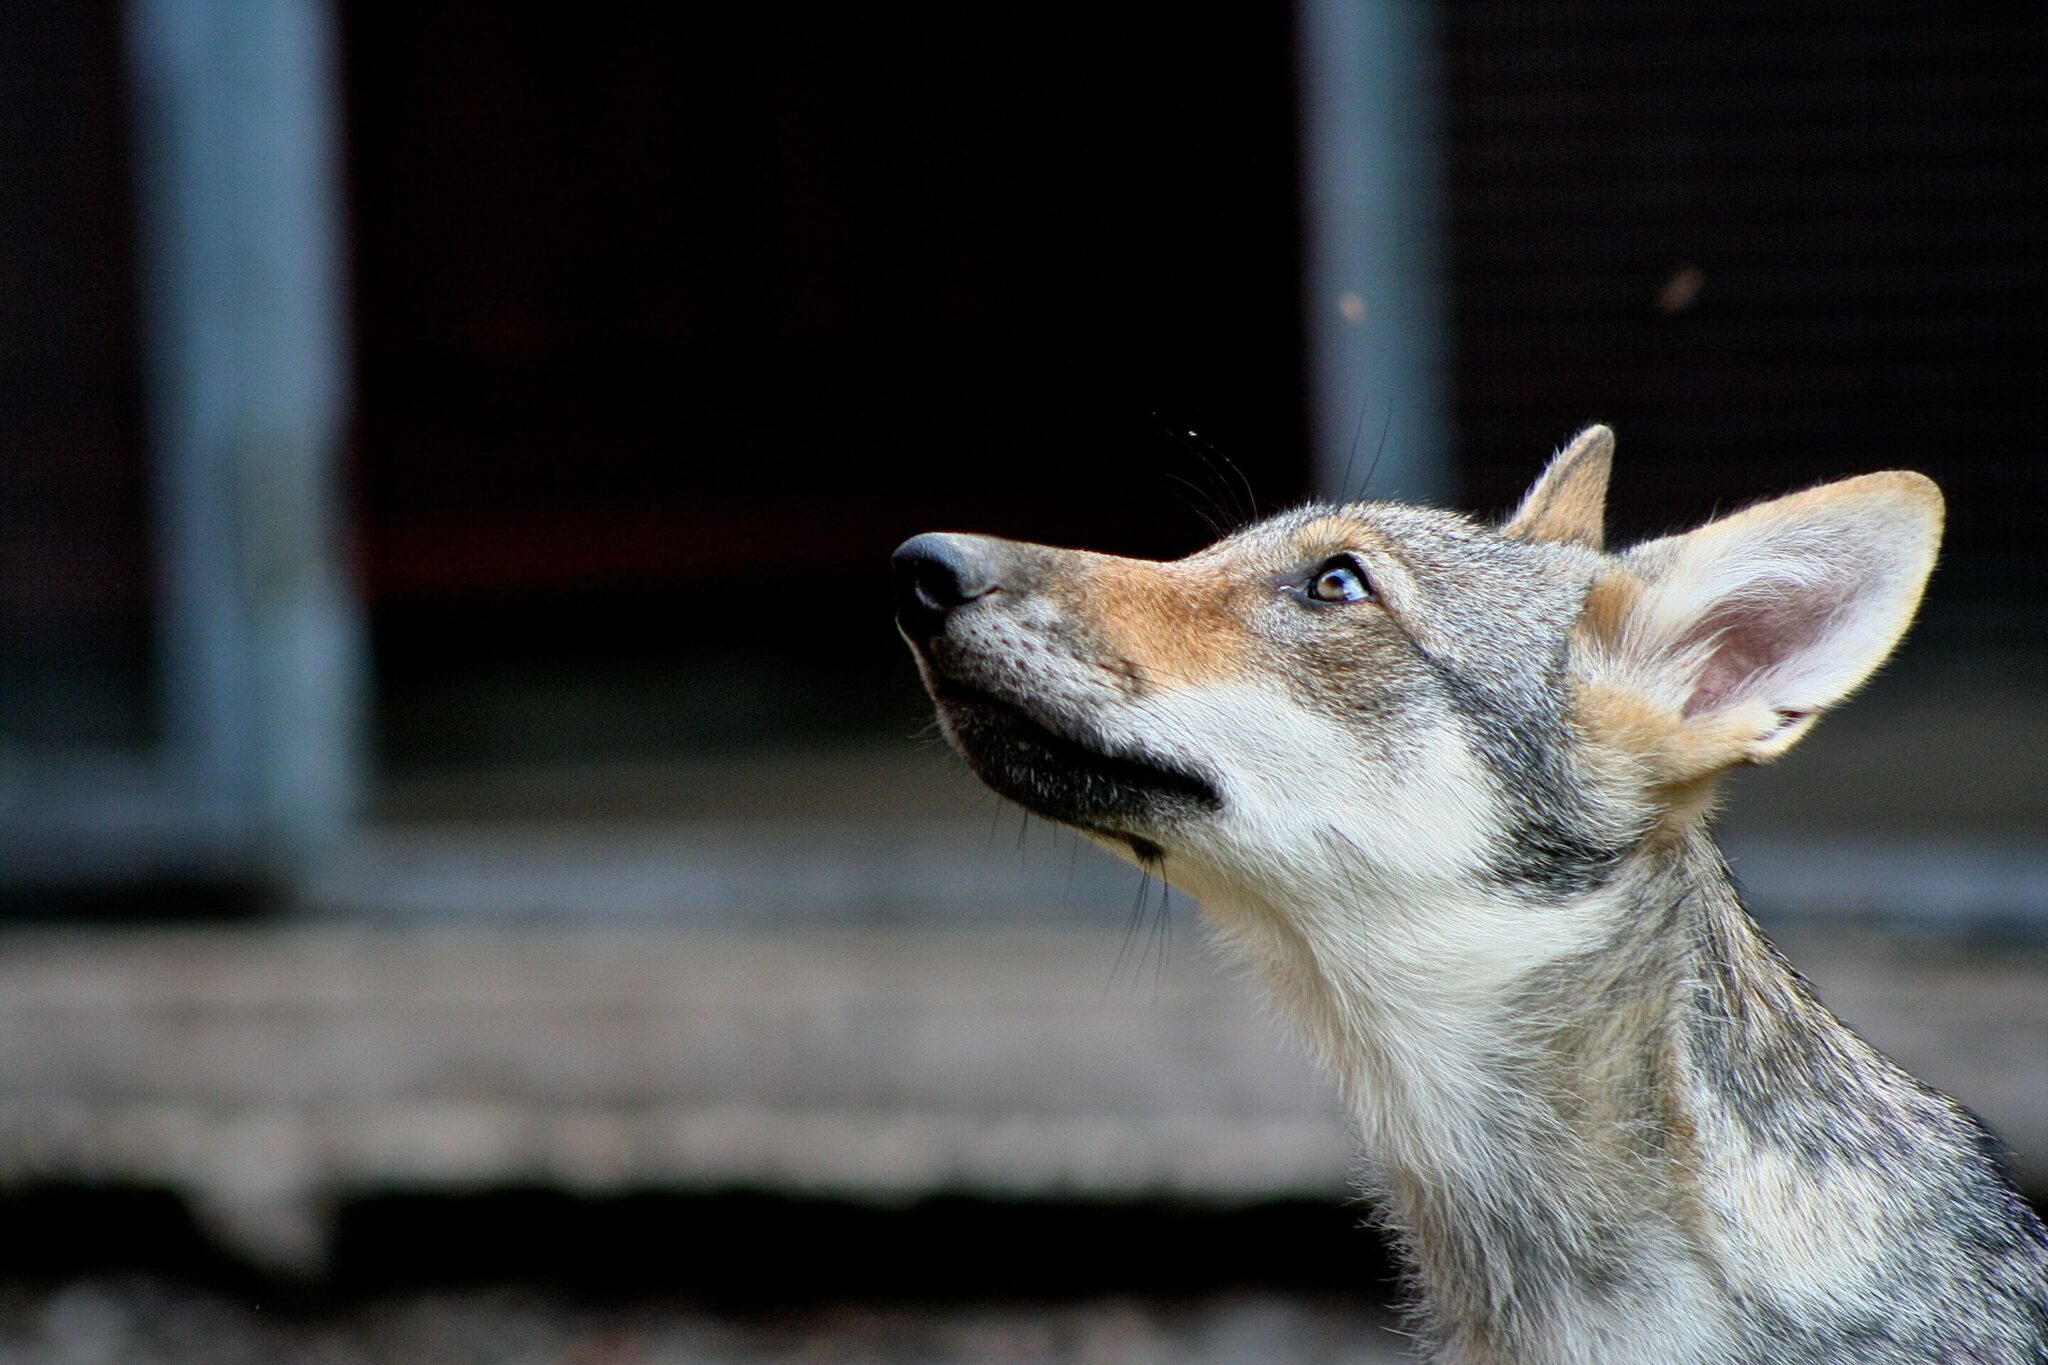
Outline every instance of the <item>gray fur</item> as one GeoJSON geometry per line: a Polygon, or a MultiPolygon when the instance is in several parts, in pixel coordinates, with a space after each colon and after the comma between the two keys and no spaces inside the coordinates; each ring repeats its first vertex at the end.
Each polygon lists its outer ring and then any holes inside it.
{"type": "MultiPolygon", "coordinates": [[[[964,606],[935,639],[913,641],[951,739],[997,790],[1151,864],[1196,893],[1220,937],[1251,957],[1360,1114],[1367,1182],[1410,1267],[1422,1337],[1449,1362],[1655,1361],[1819,1365],[1985,1362],[2048,1365],[2048,1233],[2009,1181],[1997,1143],[1966,1110],[1900,1071],[1828,1012],[1750,919],[1705,828],[1710,778],[1658,780],[1654,755],[1617,763],[1583,710],[1596,647],[1576,631],[1598,580],[1675,573],[1681,549],[1663,541],[1629,557],[1600,549],[1597,511],[1610,446],[1596,438],[1566,453],[1505,534],[1454,514],[1387,504],[1300,508],[1167,567],[962,537],[998,591],[964,606]],[[1326,555],[1354,551],[1380,581],[1374,609],[1310,601],[1302,590],[1326,555]],[[1242,697],[1246,711],[1219,714],[1214,698],[1242,697]],[[1439,785],[1401,795],[1418,772],[1439,785]],[[1219,641],[1190,651],[1180,631],[1219,641]]],[[[1929,497],[1901,477],[1841,494],[1882,532],[1929,497]]],[[[1781,712],[1789,726],[1811,721],[1804,701],[1781,712]]]]}

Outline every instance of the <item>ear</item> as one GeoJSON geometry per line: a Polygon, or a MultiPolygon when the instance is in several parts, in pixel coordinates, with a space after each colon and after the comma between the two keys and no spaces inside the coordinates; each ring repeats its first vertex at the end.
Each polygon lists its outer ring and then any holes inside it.
{"type": "Polygon", "coordinates": [[[1502,529],[1507,537],[1535,542],[1575,543],[1599,550],[1604,544],[1604,511],[1615,437],[1606,426],[1592,425],[1583,430],[1565,450],[1555,456],[1502,529]]]}
{"type": "Polygon", "coordinates": [[[1936,556],[1943,522],[1943,499],[1932,481],[1914,472],[1886,472],[1845,480],[1756,506],[1684,534],[1636,547],[1621,557],[1627,572],[1598,584],[1590,595],[1585,623],[1596,642],[1595,682],[1620,685],[1663,717],[1647,757],[1668,781],[1704,776],[1738,762],[1768,762],[1798,742],[1823,712],[1848,696],[1890,655],[1914,615],[1936,556]]]}

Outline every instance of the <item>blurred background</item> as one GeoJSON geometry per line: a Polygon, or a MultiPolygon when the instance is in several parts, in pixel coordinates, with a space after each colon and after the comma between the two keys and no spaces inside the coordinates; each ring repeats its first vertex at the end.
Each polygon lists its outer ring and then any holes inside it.
{"type": "Polygon", "coordinates": [[[1761,918],[1852,1023],[2003,1128],[2034,1191],[2048,1188],[2048,467],[2043,463],[2048,21],[2028,7],[1322,0],[1212,12],[357,3],[353,0],[16,0],[0,9],[0,1195],[0,1355],[9,1360],[1392,1359],[1383,1255],[1347,1197],[1346,1135],[1332,1097],[1201,944],[1192,905],[985,795],[943,750],[890,616],[886,555],[908,534],[947,527],[1160,556],[1308,496],[1419,497],[1497,515],[1584,422],[1616,427],[1615,540],[1681,528],[1738,503],[1871,468],[1920,468],[1949,495],[1949,539],[1919,626],[1889,672],[1781,768],[1733,783],[1726,840],[1761,918]]]}

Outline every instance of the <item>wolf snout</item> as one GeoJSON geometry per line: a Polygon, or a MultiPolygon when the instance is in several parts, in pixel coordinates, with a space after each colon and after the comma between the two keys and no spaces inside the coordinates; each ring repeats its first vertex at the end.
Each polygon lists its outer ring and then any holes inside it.
{"type": "Polygon", "coordinates": [[[996,543],[982,537],[945,533],[925,533],[909,539],[895,551],[892,559],[898,623],[907,635],[917,641],[928,640],[942,631],[951,612],[998,589],[996,543]]]}

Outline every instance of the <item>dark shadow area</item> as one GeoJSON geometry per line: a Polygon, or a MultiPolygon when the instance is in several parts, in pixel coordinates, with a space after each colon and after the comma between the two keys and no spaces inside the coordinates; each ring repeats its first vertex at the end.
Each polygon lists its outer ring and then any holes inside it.
{"type": "Polygon", "coordinates": [[[1391,1262],[1363,1207],[1302,1200],[1223,1209],[1167,1202],[1003,1201],[944,1196],[895,1207],[749,1193],[582,1198],[551,1190],[508,1190],[464,1196],[381,1196],[348,1203],[339,1213],[330,1272],[318,1281],[296,1281],[265,1274],[217,1247],[168,1191],[57,1186],[0,1198],[0,1277],[25,1285],[133,1275],[169,1277],[288,1311],[318,1312],[389,1295],[509,1286],[593,1303],[675,1297],[727,1316],[795,1311],[843,1302],[898,1304],[1031,1303],[1114,1296],[1197,1297],[1249,1292],[1387,1300],[1393,1293],[1391,1262]]]}
{"type": "Polygon", "coordinates": [[[8,1232],[0,1241],[0,1279],[30,1284],[53,1283],[80,1277],[144,1271],[165,1273],[225,1288],[250,1289],[262,1283],[264,1278],[210,1240],[175,1193],[161,1189],[55,1184],[11,1189],[0,1195],[0,1223],[8,1232]]]}
{"type": "Polygon", "coordinates": [[[909,686],[889,616],[887,554],[925,529],[974,530],[1141,554],[1183,554],[1211,538],[1206,515],[1232,521],[1289,500],[1306,488],[1290,35],[1287,11],[1045,19],[974,10],[918,15],[665,9],[581,13],[574,23],[460,4],[342,8],[359,414],[351,509],[372,635],[382,772],[711,752],[893,731],[909,686]]]}
{"type": "Polygon", "coordinates": [[[582,592],[548,591],[518,602],[481,600],[453,612],[430,606],[397,605],[380,620],[379,685],[386,703],[378,724],[378,757],[385,772],[506,767],[567,762],[647,761],[773,750],[854,738],[896,739],[916,733],[930,717],[911,659],[894,630],[883,549],[867,574],[816,564],[793,542],[785,568],[738,576],[712,587],[664,591],[620,587],[582,592]]]}
{"type": "Polygon", "coordinates": [[[171,924],[250,924],[263,921],[279,905],[277,889],[253,878],[166,877],[130,880],[115,871],[102,880],[78,879],[59,886],[43,885],[0,889],[0,919],[14,926],[134,926],[158,928],[171,924]]]}
{"type": "Polygon", "coordinates": [[[1387,1290],[1391,1263],[1360,1209],[1300,1201],[1221,1210],[1165,1202],[1001,1201],[946,1196],[894,1207],[756,1194],[644,1195],[590,1200],[536,1189],[465,1197],[380,1197],[351,1205],[341,1217],[334,1282],[348,1292],[381,1292],[458,1277],[460,1283],[537,1282],[597,1297],[681,1293],[730,1313],[770,1311],[840,1300],[944,1302],[1066,1299],[1108,1294],[1201,1295],[1252,1289],[1318,1293],[1387,1290]]]}

